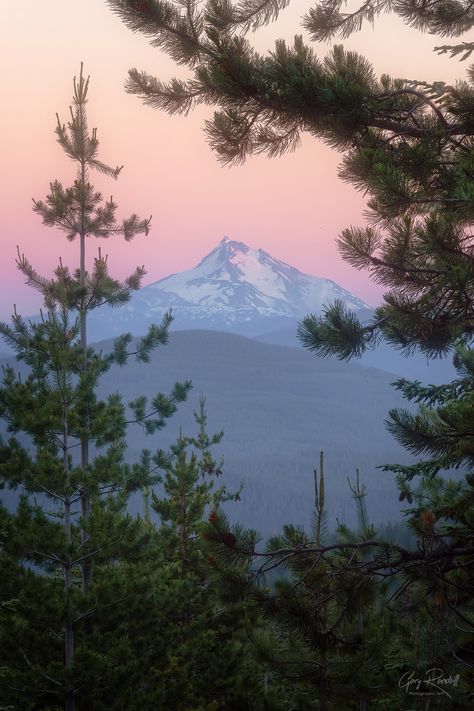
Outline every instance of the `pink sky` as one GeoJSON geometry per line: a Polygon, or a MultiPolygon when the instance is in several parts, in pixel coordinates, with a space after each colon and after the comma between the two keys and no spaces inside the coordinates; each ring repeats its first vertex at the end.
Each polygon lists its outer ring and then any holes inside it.
{"type": "MultiPolygon", "coordinates": [[[[24,315],[39,311],[40,297],[25,285],[14,265],[17,244],[39,270],[49,276],[60,255],[70,264],[76,264],[77,244],[67,244],[63,235],[41,225],[39,218],[31,211],[31,198],[45,198],[51,180],[58,178],[69,184],[74,179],[74,168],[55,141],[55,112],[67,121],[73,79],[83,59],[86,74],[90,74],[89,126],[98,126],[102,161],[125,166],[117,183],[95,175],[93,183],[107,195],[114,194],[122,217],[134,211],[143,216],[153,215],[153,228],[148,238],[138,237],[133,243],[103,242],[113,276],[123,277],[137,264],[145,264],[148,272],[145,283],[193,266],[225,235],[266,251],[308,273],[333,279],[371,303],[378,303],[380,292],[363,272],[357,272],[341,261],[334,242],[341,229],[351,224],[363,224],[363,197],[337,179],[338,154],[306,135],[299,150],[280,159],[252,158],[242,167],[222,168],[205,142],[202,126],[211,109],[203,107],[186,117],[171,117],[143,106],[136,97],[125,94],[123,86],[129,67],[136,66],[166,79],[178,73],[170,59],[147,45],[145,38],[131,34],[100,0],[84,0],[80,3],[44,0],[40,3],[0,3],[2,79],[2,110],[0,114],[2,169],[0,236],[2,241],[0,318],[8,318],[15,302],[24,315]]],[[[432,53],[438,39],[406,28],[394,17],[386,17],[344,43],[371,59],[377,72],[416,79],[453,81],[464,74],[467,66],[432,53]]],[[[253,40],[260,51],[271,48],[275,39],[301,33],[297,20],[312,3],[305,0],[294,0],[275,24],[261,30],[253,40]]],[[[330,46],[318,45],[316,50],[323,56],[330,46]]],[[[90,255],[99,245],[90,245],[90,255]]]]}

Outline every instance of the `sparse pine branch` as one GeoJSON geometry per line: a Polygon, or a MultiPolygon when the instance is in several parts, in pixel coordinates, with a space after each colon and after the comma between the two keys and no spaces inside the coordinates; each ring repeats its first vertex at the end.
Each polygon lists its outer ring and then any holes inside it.
{"type": "Polygon", "coordinates": [[[182,4],[164,0],[109,0],[110,7],[132,31],[144,34],[153,46],[163,48],[178,63],[193,66],[198,60],[201,53],[210,53],[210,48],[201,39],[201,26],[199,14],[194,11],[195,3],[190,3],[191,11],[182,7],[182,4]]]}
{"type": "Polygon", "coordinates": [[[336,35],[345,39],[362,28],[363,23],[367,22],[373,25],[379,15],[392,12],[396,14],[408,25],[423,31],[442,36],[457,36],[469,30],[474,22],[472,3],[468,0],[461,1],[450,4],[443,2],[436,2],[428,6],[420,0],[414,2],[403,1],[395,4],[389,0],[367,0],[363,2],[352,12],[342,12],[343,0],[323,0],[304,17],[304,25],[315,41],[325,41],[336,35]]]}
{"type": "Polygon", "coordinates": [[[281,10],[289,4],[289,0],[244,0],[234,3],[229,0],[211,0],[206,4],[205,15],[205,20],[210,26],[222,31],[228,31],[232,29],[238,29],[243,32],[253,31],[277,19],[281,10]]]}
{"type": "Polygon", "coordinates": [[[464,61],[469,58],[474,50],[474,43],[470,42],[462,42],[461,44],[453,45],[442,45],[435,47],[435,51],[439,54],[445,54],[449,53],[449,56],[452,58],[462,55],[463,56],[459,57],[460,61],[464,61]]]}
{"type": "Polygon", "coordinates": [[[374,342],[381,322],[376,322],[368,326],[363,326],[355,315],[341,301],[336,300],[333,304],[325,307],[322,316],[308,315],[298,326],[298,337],[304,346],[319,356],[336,355],[341,359],[348,359],[354,356],[360,356],[369,345],[374,342]]]}
{"type": "Polygon", "coordinates": [[[152,434],[161,429],[166,425],[166,421],[174,415],[177,410],[177,405],[186,400],[188,394],[192,387],[191,381],[186,381],[181,383],[175,383],[174,387],[169,395],[159,393],[153,397],[148,408],[148,400],[145,396],[141,396],[129,403],[129,407],[132,411],[134,419],[129,421],[125,424],[139,424],[144,430],[147,435],[152,434]]]}
{"type": "Polygon", "coordinates": [[[360,31],[364,23],[369,23],[373,25],[377,16],[392,9],[392,2],[388,0],[368,0],[364,2],[353,12],[341,12],[343,0],[322,0],[303,17],[303,24],[314,41],[326,41],[336,36],[345,39],[354,33],[360,31]]]}
{"type": "Polygon", "coordinates": [[[126,84],[126,92],[138,95],[143,103],[151,108],[163,110],[170,114],[186,115],[198,104],[206,100],[206,90],[193,82],[186,82],[174,78],[168,83],[162,82],[147,73],[134,68],[129,71],[129,77],[126,84]]]}

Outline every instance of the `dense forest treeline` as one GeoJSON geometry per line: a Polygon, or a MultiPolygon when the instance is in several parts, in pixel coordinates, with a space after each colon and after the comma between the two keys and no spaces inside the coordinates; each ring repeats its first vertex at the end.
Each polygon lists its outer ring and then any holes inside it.
{"type": "MultiPolygon", "coordinates": [[[[356,472],[348,481],[358,525],[328,530],[326,478],[323,453],[313,472],[313,524],[309,529],[287,524],[265,542],[254,529],[231,523],[223,507],[239,500],[242,491],[227,489],[222,461],[214,455],[223,433],[209,434],[204,397],[195,413],[195,432],[180,432],[170,450],[152,450],[153,438],[188,396],[192,382],[179,380],[167,394],[148,392],[126,402],[118,390],[101,399],[97,388],[104,375],[134,359],[147,363],[152,352],[167,345],[170,315],[136,342],[126,333],[107,352],[91,349],[87,334],[88,314],[104,304],[122,304],[139,285],[145,271],[139,267],[124,282],[113,279],[100,249],[88,268],[88,245],[93,239],[121,236],[127,240],[150,229],[150,220],[133,215],[119,223],[113,199],[104,201],[89,181],[94,169],[116,180],[120,172],[99,160],[97,131],[88,129],[86,109],[88,82],[81,71],[75,80],[70,122],[56,124],[57,141],[76,166],[76,178],[70,188],[54,181],[46,200],[33,202],[44,223],[62,231],[80,247],[76,272],[59,263],[53,278],[43,278],[19,251],[17,264],[29,284],[40,292],[45,303],[42,320],[30,323],[17,314],[0,331],[27,371],[20,375],[14,365],[4,368],[0,412],[10,432],[0,443],[1,483],[19,493],[15,511],[0,508],[0,708],[49,711],[170,709],[181,711],[431,709],[470,709],[472,705],[473,632],[474,428],[474,265],[471,226],[474,209],[474,93],[472,74],[456,87],[376,77],[366,59],[337,47],[322,62],[298,36],[293,48],[280,41],[274,53],[261,58],[245,39],[246,33],[273,19],[288,0],[196,3],[159,0],[109,0],[109,4],[128,26],[149,38],[195,74],[189,81],[165,83],[132,69],[128,88],[154,107],[185,113],[199,100],[219,106],[207,129],[212,148],[228,163],[265,150],[271,157],[294,146],[301,131],[309,131],[345,153],[342,176],[369,194],[369,227],[347,229],[339,240],[343,257],[387,287],[383,303],[367,325],[336,301],[321,315],[309,315],[300,326],[300,340],[313,352],[350,359],[383,338],[407,354],[416,349],[429,357],[452,352],[457,375],[450,384],[431,386],[399,379],[396,388],[412,408],[394,407],[387,415],[387,428],[417,462],[385,465],[396,477],[399,500],[406,508],[404,529],[372,526],[365,486],[356,472]],[[141,427],[151,443],[133,463],[125,462],[126,434],[130,425],[141,427]],[[130,515],[126,503],[137,492],[144,497],[143,514],[130,515]]],[[[396,11],[410,24],[444,35],[458,35],[473,25],[470,3],[365,3],[351,16],[331,0],[320,4],[303,19],[306,28],[315,39],[349,33],[381,12],[396,11]]],[[[438,50],[468,56],[474,47],[465,43],[438,50]]]]}

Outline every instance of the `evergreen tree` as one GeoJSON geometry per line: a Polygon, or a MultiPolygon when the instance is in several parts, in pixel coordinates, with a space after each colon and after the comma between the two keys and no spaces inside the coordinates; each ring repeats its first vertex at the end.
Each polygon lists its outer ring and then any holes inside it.
{"type": "Polygon", "coordinates": [[[431,620],[437,620],[438,633],[442,636],[440,644],[462,664],[473,664],[474,619],[472,567],[474,532],[474,477],[472,471],[474,456],[472,429],[474,418],[474,349],[459,345],[454,360],[459,377],[448,385],[426,387],[418,382],[399,380],[394,384],[410,402],[418,404],[418,411],[399,409],[392,410],[387,421],[388,428],[405,448],[422,459],[411,465],[387,465],[383,468],[396,474],[400,491],[400,500],[408,503],[409,524],[418,539],[418,547],[423,553],[422,565],[407,571],[410,579],[425,591],[424,606],[429,608],[431,620]],[[446,477],[449,470],[460,470],[464,475],[452,479],[446,477]]]}
{"type": "MultiPolygon", "coordinates": [[[[61,276],[61,280],[67,280],[68,305],[79,312],[79,334],[84,356],[83,370],[88,371],[87,313],[102,304],[118,305],[129,298],[130,290],[139,288],[145,269],[140,266],[123,284],[110,278],[107,269],[107,259],[99,252],[92,275],[87,273],[86,262],[86,239],[90,236],[105,238],[113,236],[122,236],[128,241],[141,232],[148,234],[151,219],[141,220],[134,214],[119,225],[116,220],[117,206],[111,198],[103,203],[101,194],[95,191],[88,178],[91,169],[114,179],[118,178],[121,167],[112,168],[98,159],[99,142],[96,129],[88,130],[86,108],[89,80],[83,77],[83,67],[81,62],[79,79],[74,78],[73,102],[70,111],[71,118],[66,128],[57,114],[56,136],[59,143],[65,153],[77,165],[77,177],[71,187],[65,189],[59,181],[51,182],[51,191],[45,202],[34,200],[34,209],[42,218],[44,224],[64,231],[68,240],[73,241],[78,237],[80,257],[79,267],[71,280],[67,269],[61,276]]],[[[19,255],[18,266],[27,278],[27,283],[39,289],[45,299],[52,297],[56,288],[54,282],[49,284],[39,276],[24,257],[19,255]]],[[[81,493],[81,510],[84,527],[82,532],[83,542],[87,540],[87,522],[90,511],[90,498],[85,488],[81,493]]],[[[81,467],[87,469],[89,462],[89,443],[85,432],[81,442],[81,467]]],[[[91,568],[88,560],[82,565],[83,587],[86,592],[91,582],[91,568]]]]}
{"type": "MultiPolygon", "coordinates": [[[[421,576],[418,562],[425,559],[423,548],[431,544],[434,558],[440,549],[430,519],[412,516],[412,524],[418,545],[409,550],[384,539],[369,522],[365,504],[366,488],[359,481],[349,482],[358,512],[359,526],[354,532],[341,524],[330,538],[325,530],[324,476],[321,469],[316,481],[315,518],[311,535],[294,526],[285,526],[283,533],[269,540],[264,550],[259,549],[257,533],[231,525],[223,514],[210,520],[206,538],[211,546],[221,592],[225,599],[251,599],[266,625],[254,621],[250,634],[256,656],[266,667],[265,709],[324,709],[328,711],[363,711],[370,709],[412,708],[416,700],[403,684],[413,677],[424,680],[428,669],[442,669],[442,677],[453,682],[444,694],[442,681],[436,692],[422,681],[423,708],[470,709],[470,681],[465,669],[472,663],[468,630],[452,612],[453,594],[448,602],[441,592],[443,583],[439,580],[433,590],[434,577],[427,566],[421,576]]],[[[441,558],[439,569],[460,586],[460,612],[469,614],[468,593],[463,599],[462,588],[468,579],[452,568],[441,558]]],[[[419,490],[419,504],[426,505],[425,492],[419,490]]],[[[436,481],[432,489],[439,491],[436,481]]]]}
{"type": "MultiPolygon", "coordinates": [[[[282,534],[270,538],[263,553],[255,547],[258,539],[254,532],[236,527],[231,528],[224,514],[210,520],[207,538],[211,543],[224,596],[233,599],[239,595],[252,600],[266,624],[256,624],[250,633],[255,654],[266,669],[265,709],[333,709],[346,708],[346,698],[359,694],[364,686],[363,677],[369,684],[373,673],[367,639],[362,640],[359,615],[364,608],[366,618],[374,597],[374,585],[353,566],[348,566],[350,557],[354,558],[354,549],[346,555],[342,549],[326,556],[314,554],[314,548],[323,550],[328,541],[324,486],[323,458],[322,453],[319,475],[315,470],[315,512],[312,532],[309,536],[300,527],[285,526],[282,534]]],[[[371,644],[380,643],[379,632],[371,639],[371,644]]]]}
{"type": "Polygon", "coordinates": [[[212,456],[211,447],[220,442],[223,436],[222,430],[209,438],[206,431],[207,416],[205,410],[205,397],[201,396],[199,402],[199,410],[194,412],[195,421],[200,426],[196,437],[184,437],[181,433],[176,443],[171,449],[170,454],[160,451],[155,458],[156,463],[164,472],[163,491],[165,495],[162,499],[153,493],[152,498],[154,511],[159,514],[161,522],[161,535],[166,536],[169,532],[170,538],[167,549],[171,559],[179,561],[181,573],[184,576],[188,568],[192,568],[196,554],[200,558],[202,554],[199,548],[199,538],[206,512],[210,508],[215,509],[225,502],[231,500],[238,500],[240,491],[230,495],[225,486],[214,489],[217,477],[221,475],[222,462],[217,462],[212,456]],[[191,455],[187,454],[190,447],[194,450],[191,455]]]}
{"type": "Polygon", "coordinates": [[[85,109],[88,81],[83,80],[82,67],[79,82],[75,82],[74,105],[68,130],[58,122],[57,138],[70,157],[78,162],[78,176],[71,189],[54,182],[46,203],[33,204],[46,223],[64,230],[70,239],[80,238],[80,267],[73,273],[60,262],[52,279],[42,278],[21,253],[17,265],[44,299],[44,310],[39,321],[26,321],[15,312],[11,325],[0,323],[0,333],[16,353],[18,367],[6,366],[0,393],[0,414],[7,423],[11,438],[0,442],[0,473],[2,484],[18,491],[17,508],[12,512],[0,507],[3,548],[0,555],[2,574],[2,633],[2,701],[22,709],[56,708],[75,709],[77,698],[81,708],[123,708],[137,687],[136,659],[129,652],[137,642],[133,635],[136,619],[129,612],[131,598],[135,614],[146,598],[142,560],[153,553],[154,540],[144,522],[127,514],[126,507],[130,494],[152,484],[156,478],[149,456],[145,451],[140,462],[129,466],[124,460],[127,426],[135,421],[149,432],[160,430],[186,396],[191,383],[176,383],[170,395],[157,394],[148,406],[146,398],[138,398],[126,407],[118,392],[100,400],[97,390],[100,379],[111,367],[124,365],[131,356],[146,362],[151,351],[168,341],[169,315],[132,346],[130,333],[116,339],[110,354],[88,347],[86,336],[86,313],[104,303],[122,303],[138,285],[145,271],[140,267],[124,283],[113,279],[108,272],[107,259],[99,252],[90,271],[85,266],[85,240],[88,235],[106,237],[118,233],[128,239],[138,232],[147,230],[150,223],[133,216],[120,226],[115,223],[115,205],[112,200],[101,206],[101,197],[88,182],[87,168],[92,167],[114,177],[118,174],[97,160],[97,131],[87,132],[85,109]],[[97,572],[97,582],[92,581],[92,566],[97,572]],[[94,456],[89,458],[89,446],[94,446],[94,456]]]}
{"type": "Polygon", "coordinates": [[[231,494],[224,485],[217,487],[217,480],[222,474],[222,462],[214,459],[211,448],[222,440],[223,432],[208,436],[206,429],[205,399],[201,396],[198,409],[194,414],[199,429],[196,437],[186,437],[181,433],[169,452],[158,451],[153,460],[163,473],[161,492],[152,494],[152,506],[161,521],[156,533],[165,566],[165,583],[159,582],[161,605],[165,607],[164,621],[159,630],[160,642],[155,644],[155,658],[151,660],[149,672],[149,697],[145,708],[171,708],[177,711],[236,711],[247,708],[247,698],[255,684],[255,677],[246,659],[248,645],[243,630],[244,610],[242,606],[223,605],[216,593],[211,574],[213,569],[202,536],[208,517],[213,520],[222,504],[239,499],[240,490],[231,494]]]}

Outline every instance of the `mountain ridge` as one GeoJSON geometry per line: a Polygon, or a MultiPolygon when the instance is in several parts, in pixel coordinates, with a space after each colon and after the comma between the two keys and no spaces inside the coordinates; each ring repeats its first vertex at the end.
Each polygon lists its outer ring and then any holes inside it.
{"type": "Polygon", "coordinates": [[[94,339],[113,336],[125,330],[137,335],[142,334],[150,323],[160,320],[166,311],[172,310],[175,318],[174,328],[181,330],[197,328],[232,332],[250,336],[275,328],[279,328],[309,313],[320,313],[322,305],[339,297],[351,310],[360,311],[370,308],[367,304],[332,280],[307,274],[271,255],[261,248],[256,249],[226,236],[192,268],[169,275],[144,287],[138,292],[134,292],[128,304],[113,310],[105,307],[89,317],[90,333],[94,339]]]}

